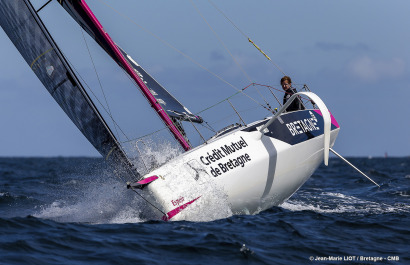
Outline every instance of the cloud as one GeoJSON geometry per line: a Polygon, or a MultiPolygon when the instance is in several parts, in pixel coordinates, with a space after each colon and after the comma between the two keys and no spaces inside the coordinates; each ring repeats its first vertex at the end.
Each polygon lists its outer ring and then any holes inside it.
{"type": "Polygon", "coordinates": [[[343,50],[352,51],[362,51],[369,50],[369,48],[366,44],[360,43],[355,44],[357,45],[347,45],[339,43],[325,42],[317,42],[315,45],[315,47],[321,50],[326,51],[339,51],[343,50]]]}
{"type": "Polygon", "coordinates": [[[370,82],[377,81],[388,78],[395,78],[400,76],[405,73],[405,61],[400,58],[393,58],[389,60],[378,60],[365,56],[358,58],[349,63],[348,68],[349,72],[354,76],[364,81],[370,82]]]}
{"type": "Polygon", "coordinates": [[[225,54],[220,53],[222,52],[216,51],[212,51],[210,55],[210,59],[214,61],[226,60],[224,59],[226,59],[224,55],[225,54]]]}

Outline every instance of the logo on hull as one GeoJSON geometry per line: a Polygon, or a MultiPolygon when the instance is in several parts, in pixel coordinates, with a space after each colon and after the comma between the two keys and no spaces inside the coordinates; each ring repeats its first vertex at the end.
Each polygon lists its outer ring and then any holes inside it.
{"type": "Polygon", "coordinates": [[[313,118],[307,118],[302,120],[298,120],[288,123],[286,123],[286,126],[291,134],[294,136],[308,132],[316,131],[321,129],[317,126],[317,119],[311,111],[309,111],[309,112],[312,117],[313,118]]]}
{"type": "Polygon", "coordinates": [[[240,140],[236,142],[232,142],[224,145],[219,148],[213,149],[211,153],[208,151],[206,156],[200,156],[200,160],[203,164],[207,166],[211,166],[210,169],[212,176],[216,177],[225,173],[238,167],[244,167],[247,162],[251,161],[251,156],[247,153],[241,154],[236,157],[228,159],[227,156],[233,156],[234,153],[248,147],[248,143],[240,136],[240,140]],[[215,162],[216,166],[213,165],[215,162]]]}

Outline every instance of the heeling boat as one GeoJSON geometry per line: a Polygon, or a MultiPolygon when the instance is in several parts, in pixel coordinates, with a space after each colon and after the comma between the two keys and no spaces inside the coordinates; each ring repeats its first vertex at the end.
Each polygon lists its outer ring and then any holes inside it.
{"type": "Polygon", "coordinates": [[[224,135],[218,137],[182,155],[174,160],[144,176],[144,180],[133,184],[134,187],[143,188],[151,194],[166,213],[162,219],[167,220],[171,218],[178,220],[189,219],[207,209],[214,207],[212,198],[205,197],[215,195],[204,191],[208,186],[223,190],[231,210],[235,214],[254,214],[281,204],[294,194],[308,179],[323,161],[327,164],[326,144],[332,147],[339,131],[339,126],[332,116],[324,119],[321,114],[328,109],[320,110],[314,109],[281,114],[270,119],[257,121],[245,127],[240,127],[224,135]],[[196,208],[190,204],[199,204],[196,208]],[[326,133],[326,126],[331,126],[326,133]],[[184,209],[195,208],[189,211],[184,209]]]}
{"type": "Polygon", "coordinates": [[[114,165],[116,172],[136,180],[126,186],[136,192],[151,205],[158,219],[169,220],[197,220],[199,215],[212,212],[219,202],[215,196],[223,198],[233,214],[254,214],[282,203],[301,187],[323,161],[327,166],[329,154],[329,148],[333,146],[339,130],[339,125],[318,96],[311,92],[300,92],[296,94],[271,117],[245,124],[229,126],[197,147],[192,147],[182,126],[182,122],[203,123],[203,118],[193,114],[167,91],[111,39],[84,0],[58,0],[64,8],[81,26],[134,81],[145,97],[185,152],[163,165],[142,176],[132,162],[96,107],[38,15],[39,10],[35,10],[29,0],[18,0],[12,1],[0,0],[0,24],[36,75],[72,121],[107,161],[114,165]],[[315,101],[316,108],[289,112],[284,112],[290,103],[301,95],[315,101]]]}

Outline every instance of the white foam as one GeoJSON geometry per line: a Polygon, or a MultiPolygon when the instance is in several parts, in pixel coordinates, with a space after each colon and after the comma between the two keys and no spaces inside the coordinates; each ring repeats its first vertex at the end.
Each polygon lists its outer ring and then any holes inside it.
{"type": "MultiPolygon", "coordinates": [[[[151,207],[132,191],[126,189],[126,185],[119,180],[112,177],[110,172],[104,173],[109,176],[84,176],[90,183],[86,185],[81,181],[71,180],[66,185],[62,185],[60,189],[71,189],[70,191],[64,190],[63,194],[69,194],[69,197],[63,197],[37,208],[38,210],[34,215],[35,217],[55,220],[61,222],[82,222],[98,224],[105,223],[132,223],[141,222],[154,219],[154,215],[150,213],[151,207]],[[77,189],[72,189],[75,185],[77,189]],[[141,216],[145,216],[143,220],[141,216]]],[[[210,221],[225,218],[232,215],[225,193],[210,183],[201,185],[201,198],[183,211],[187,216],[186,220],[195,221],[210,221]]],[[[179,154],[180,149],[170,144],[164,143],[162,145],[156,144],[145,144],[141,149],[146,156],[145,163],[149,163],[157,165],[162,164],[171,159],[179,154]]],[[[189,192],[194,192],[191,188],[189,192]]]]}
{"type": "Polygon", "coordinates": [[[137,210],[132,210],[130,206],[136,198],[126,190],[125,185],[115,180],[103,183],[92,182],[96,185],[88,187],[80,192],[74,192],[77,196],[71,201],[67,198],[62,198],[47,205],[42,206],[38,213],[32,214],[36,217],[55,220],[61,222],[76,222],[99,223],[110,223],[141,222],[137,210]]]}
{"type": "MultiPolygon", "coordinates": [[[[220,188],[215,186],[211,181],[210,181],[198,186],[198,189],[191,187],[184,192],[184,196],[188,198],[195,198],[200,193],[201,197],[182,211],[179,215],[184,216],[183,219],[189,221],[194,221],[198,222],[211,221],[232,216],[232,212],[229,206],[226,193],[220,188]]],[[[140,151],[145,154],[144,164],[151,166],[151,170],[156,166],[164,164],[181,153],[181,148],[166,142],[159,144],[152,142],[146,142],[146,144],[139,144],[140,151]]],[[[178,169],[173,169],[173,171],[178,170],[178,176],[183,178],[192,179],[189,172],[183,168],[178,169]]],[[[178,187],[170,187],[171,191],[178,187]]],[[[170,185],[175,185],[176,183],[170,183],[170,185]]]]}
{"type": "Polygon", "coordinates": [[[149,139],[145,139],[144,142],[138,142],[138,150],[136,146],[132,152],[135,156],[140,158],[135,162],[141,174],[146,174],[150,171],[163,164],[175,157],[181,154],[181,149],[177,146],[171,143],[166,141],[162,141],[159,143],[153,141],[149,139]],[[140,155],[143,154],[143,156],[140,155]]]}
{"type": "Polygon", "coordinates": [[[384,203],[361,199],[354,196],[350,196],[341,193],[323,192],[319,195],[309,197],[309,194],[305,194],[306,200],[303,201],[291,199],[279,206],[290,211],[304,211],[306,210],[321,213],[345,213],[368,214],[398,213],[403,212],[410,213],[410,205],[398,204],[391,205],[384,203]]]}
{"type": "Polygon", "coordinates": [[[228,200],[226,193],[220,188],[210,182],[201,185],[200,190],[190,189],[187,192],[187,196],[190,197],[194,196],[196,194],[201,194],[201,197],[193,204],[187,207],[183,212],[179,213],[184,215],[184,220],[190,221],[201,222],[207,222],[227,218],[233,215],[228,200]]]}
{"type": "Polygon", "coordinates": [[[304,210],[312,211],[320,213],[337,213],[354,212],[355,210],[356,209],[352,206],[340,206],[340,205],[335,208],[328,208],[324,206],[318,204],[314,205],[299,201],[287,201],[280,205],[282,208],[293,211],[306,211],[304,210]]]}

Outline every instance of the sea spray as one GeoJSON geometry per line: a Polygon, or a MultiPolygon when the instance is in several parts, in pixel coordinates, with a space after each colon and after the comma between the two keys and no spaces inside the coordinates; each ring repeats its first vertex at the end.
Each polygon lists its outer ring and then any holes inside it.
{"type": "MultiPolygon", "coordinates": [[[[201,183],[198,189],[188,189],[184,194],[185,198],[194,197],[201,193],[201,197],[193,204],[188,207],[180,214],[186,215],[185,220],[194,221],[210,221],[218,219],[226,218],[232,215],[228,202],[226,193],[224,192],[222,188],[218,187],[211,181],[200,178],[197,183],[201,183]]],[[[138,144],[138,152],[145,155],[139,159],[138,168],[140,172],[148,173],[148,170],[143,171],[147,166],[150,171],[162,165],[181,154],[181,150],[178,146],[166,141],[156,142],[146,139],[144,143],[140,142],[138,144]]],[[[194,173],[190,167],[182,167],[180,168],[172,168],[172,174],[176,177],[180,177],[184,182],[184,179],[190,179],[193,177],[194,173]]],[[[140,215],[146,215],[149,210],[153,210],[148,207],[144,210],[140,212],[140,215]]],[[[174,182],[172,185],[178,185],[175,187],[168,187],[172,190],[179,188],[178,182],[174,182]]],[[[164,175],[168,174],[171,172],[165,173],[164,175]]]]}
{"type": "MultiPolygon", "coordinates": [[[[97,165],[90,165],[92,169],[88,168],[86,175],[80,175],[72,176],[68,179],[62,178],[62,183],[58,185],[53,185],[54,192],[57,194],[52,201],[45,203],[39,207],[33,215],[39,218],[51,219],[60,222],[80,222],[97,224],[110,223],[132,223],[153,220],[158,220],[158,212],[132,191],[127,189],[124,181],[114,176],[111,168],[105,166],[102,160],[97,165]]],[[[187,216],[190,216],[190,221],[209,221],[230,217],[232,213],[227,202],[227,198],[225,193],[222,189],[217,187],[211,182],[201,185],[201,198],[194,204],[186,209],[187,216]],[[188,214],[193,211],[196,213],[192,215],[188,214]]],[[[153,167],[163,164],[180,154],[180,149],[169,143],[165,142],[161,144],[146,141],[144,145],[140,148],[145,160],[153,167]]],[[[184,167],[179,169],[175,169],[182,178],[192,178],[184,167]]],[[[144,173],[144,165],[138,164],[137,170],[144,173]]],[[[196,190],[191,190],[192,196],[196,190]]],[[[190,196],[191,194],[187,192],[186,196],[190,196]]]]}
{"type": "Polygon", "coordinates": [[[130,157],[134,158],[133,162],[135,165],[139,173],[143,175],[148,173],[154,169],[162,165],[181,154],[182,150],[176,144],[162,139],[162,140],[155,141],[152,139],[147,137],[142,140],[138,140],[134,142],[130,151],[130,157]]]}
{"type": "Polygon", "coordinates": [[[135,195],[127,191],[123,183],[116,179],[106,180],[100,183],[97,178],[88,186],[82,186],[82,190],[74,190],[71,196],[62,198],[54,201],[48,205],[43,205],[38,213],[34,214],[35,217],[50,219],[61,222],[74,222],[97,223],[110,223],[114,220],[119,223],[118,215],[125,216],[123,212],[126,211],[128,215],[124,222],[140,222],[138,207],[134,208],[136,210],[130,211],[130,204],[134,204],[135,195]],[[132,213],[131,218],[129,213],[132,213]]]}

